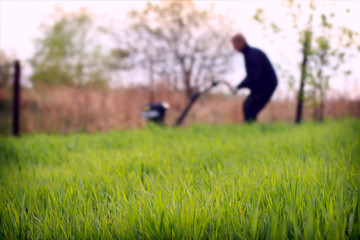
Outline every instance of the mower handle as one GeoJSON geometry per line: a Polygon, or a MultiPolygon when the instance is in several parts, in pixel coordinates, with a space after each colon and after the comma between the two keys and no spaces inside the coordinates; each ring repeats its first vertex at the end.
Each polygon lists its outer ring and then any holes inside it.
{"type": "Polygon", "coordinates": [[[192,97],[189,103],[182,113],[176,121],[174,125],[174,126],[178,126],[180,125],[194,103],[201,95],[211,90],[211,89],[219,84],[224,84],[228,86],[231,92],[235,95],[236,95],[236,89],[233,88],[228,82],[221,80],[219,81],[215,81],[208,87],[202,91],[195,93],[192,97]]]}
{"type": "Polygon", "coordinates": [[[226,81],[222,80],[218,80],[220,81],[216,81],[212,83],[211,88],[216,86],[220,84],[225,84],[227,87],[228,85],[228,87],[232,94],[236,95],[237,91],[236,89],[231,86],[231,84],[226,81]]]}

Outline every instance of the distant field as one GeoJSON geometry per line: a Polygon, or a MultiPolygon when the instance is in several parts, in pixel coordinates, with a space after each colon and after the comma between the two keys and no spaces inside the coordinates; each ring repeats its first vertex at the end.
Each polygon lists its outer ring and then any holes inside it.
{"type": "Polygon", "coordinates": [[[360,239],[360,119],[348,119],[318,123],[306,123],[300,126],[280,123],[268,124],[213,126],[193,126],[177,129],[150,127],[141,130],[121,131],[93,134],[74,134],[66,136],[50,135],[39,135],[27,136],[17,139],[10,137],[0,137],[0,239],[13,239],[37,238],[56,239],[240,239],[360,239]]]}
{"type": "MultiPolygon", "coordinates": [[[[68,134],[76,132],[86,132],[91,133],[99,131],[104,131],[124,129],[132,129],[142,127],[144,123],[140,116],[142,107],[150,101],[157,102],[167,101],[170,105],[165,121],[172,126],[188,104],[183,92],[172,91],[160,85],[156,89],[154,99],[150,100],[148,88],[141,87],[113,89],[106,89],[61,87],[45,89],[24,89],[21,96],[21,132],[29,134],[36,133],[68,134]]],[[[211,94],[203,95],[193,106],[184,121],[185,125],[200,124],[230,124],[243,122],[243,116],[242,107],[245,96],[240,91],[236,97],[228,94],[211,94]]],[[[273,98],[261,112],[258,117],[260,122],[294,122],[297,102],[292,96],[280,98],[273,98]]],[[[360,117],[360,97],[353,100],[347,99],[346,96],[329,99],[325,102],[324,117],[329,118],[360,117]]],[[[11,134],[12,124],[12,88],[5,89],[0,88],[0,135],[11,134]]],[[[303,119],[307,121],[313,119],[314,111],[312,101],[304,102],[303,119]]]]}

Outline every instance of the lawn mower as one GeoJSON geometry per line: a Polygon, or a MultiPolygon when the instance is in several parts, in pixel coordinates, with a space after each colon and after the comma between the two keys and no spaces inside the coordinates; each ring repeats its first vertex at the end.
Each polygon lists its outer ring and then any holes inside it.
{"type": "MultiPolygon", "coordinates": [[[[156,124],[163,125],[167,109],[169,108],[169,104],[168,104],[164,102],[162,103],[149,103],[147,104],[142,108],[141,117],[146,120],[152,122],[156,124]]],[[[174,124],[174,126],[180,126],[183,121],[187,115],[193,105],[200,96],[208,92],[213,88],[219,85],[219,84],[223,84],[227,86],[230,89],[231,93],[236,94],[236,89],[233,88],[228,82],[224,81],[215,81],[208,87],[203,90],[196,93],[191,97],[191,99],[189,103],[178,118],[174,124]]]]}

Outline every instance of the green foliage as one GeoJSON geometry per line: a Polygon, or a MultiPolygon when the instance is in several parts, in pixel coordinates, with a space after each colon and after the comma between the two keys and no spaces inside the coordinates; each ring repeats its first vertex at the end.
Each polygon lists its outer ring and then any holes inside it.
{"type": "MultiPolygon", "coordinates": [[[[301,46],[301,53],[302,57],[300,65],[300,81],[297,98],[300,105],[304,99],[311,100],[314,108],[314,119],[323,120],[323,112],[326,96],[326,92],[329,88],[330,84],[329,82],[333,76],[339,76],[338,72],[339,66],[345,66],[344,63],[354,56],[354,50],[360,50],[358,46],[360,42],[360,34],[344,26],[335,26],[335,13],[324,14],[319,6],[314,3],[316,1],[300,2],[300,0],[297,5],[295,0],[287,0],[287,15],[291,17],[293,22],[293,27],[298,37],[298,41],[301,46]],[[316,25],[320,31],[314,31],[316,25]]],[[[274,34],[284,34],[284,39],[288,36],[290,32],[282,32],[280,27],[266,18],[264,11],[258,8],[253,18],[262,25],[264,29],[271,29],[274,34]]],[[[289,80],[289,86],[294,87],[294,77],[282,68],[280,69],[289,80]]],[[[297,108],[296,119],[301,119],[302,106],[297,108]]],[[[350,72],[346,70],[343,75],[346,76],[345,72],[350,72]]]]}
{"type": "Polygon", "coordinates": [[[255,21],[260,22],[258,23],[264,24],[266,20],[265,21],[265,17],[264,10],[262,9],[257,9],[253,17],[255,21]]]}
{"type": "Polygon", "coordinates": [[[300,126],[279,123],[271,125],[260,124],[219,126],[193,126],[186,128],[158,128],[154,126],[145,129],[122,132],[110,132],[91,135],[79,134],[65,136],[47,135],[26,136],[21,138],[0,137],[0,239],[10,239],[41,238],[46,239],[217,239],[360,239],[360,204],[359,199],[360,173],[360,123],[357,118],[327,122],[323,124],[307,123],[300,126]]]}
{"type": "Polygon", "coordinates": [[[36,40],[36,52],[30,61],[32,67],[34,71],[31,77],[32,81],[36,85],[56,86],[57,85],[69,85],[78,86],[92,84],[106,86],[106,74],[105,70],[107,58],[102,52],[101,48],[98,42],[99,34],[94,24],[92,15],[84,9],[71,13],[65,13],[58,7],[52,17],[51,23],[45,23],[42,25],[43,37],[36,40]]]}

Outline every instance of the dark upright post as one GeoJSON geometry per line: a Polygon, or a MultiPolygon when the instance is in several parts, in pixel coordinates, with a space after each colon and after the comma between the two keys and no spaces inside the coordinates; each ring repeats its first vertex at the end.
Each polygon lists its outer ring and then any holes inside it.
{"type": "Polygon", "coordinates": [[[13,135],[18,136],[20,136],[20,82],[21,72],[20,63],[17,59],[14,64],[15,71],[14,74],[13,97],[13,135]]]}

